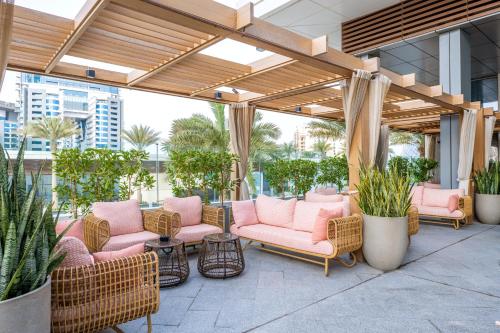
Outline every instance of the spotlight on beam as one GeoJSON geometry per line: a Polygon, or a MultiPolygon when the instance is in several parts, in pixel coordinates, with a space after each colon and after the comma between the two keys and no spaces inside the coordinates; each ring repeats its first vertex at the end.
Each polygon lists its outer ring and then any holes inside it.
{"type": "Polygon", "coordinates": [[[223,99],[222,98],[222,92],[218,91],[217,90],[214,94],[214,98],[217,100],[223,99]]]}
{"type": "Polygon", "coordinates": [[[85,74],[87,78],[94,79],[96,77],[96,73],[95,70],[88,68],[89,69],[85,70],[85,74]]]}
{"type": "Polygon", "coordinates": [[[295,109],[295,112],[300,113],[302,112],[302,108],[299,106],[298,105],[295,109]]]}

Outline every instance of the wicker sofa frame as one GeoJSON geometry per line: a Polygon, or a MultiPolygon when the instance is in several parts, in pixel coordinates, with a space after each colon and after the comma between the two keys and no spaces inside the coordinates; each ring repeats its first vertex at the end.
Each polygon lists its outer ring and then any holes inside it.
{"type": "MultiPolygon", "coordinates": [[[[84,240],[86,245],[90,252],[99,252],[110,239],[110,229],[108,221],[98,217],[91,213],[89,213],[83,218],[84,228],[84,240]]],[[[158,210],[142,210],[142,216],[144,228],[145,230],[156,233],[160,235],[169,235],[174,233],[178,228],[180,231],[180,214],[169,212],[156,209],[158,210]]]]}
{"type": "Polygon", "coordinates": [[[462,217],[458,218],[450,218],[449,216],[445,216],[424,214],[419,214],[419,220],[425,223],[441,225],[451,225],[456,230],[460,229],[462,225],[472,224],[473,212],[472,197],[469,196],[459,197],[459,208],[458,210],[462,213],[462,217]]]}
{"type": "Polygon", "coordinates": [[[115,325],[146,316],[148,325],[148,332],[152,332],[151,315],[158,311],[160,301],[158,267],[158,256],[153,252],[146,253],[83,266],[58,268],[52,273],[51,288],[52,332],[57,333],[97,332],[110,327],[117,332],[123,332],[115,325]]]}

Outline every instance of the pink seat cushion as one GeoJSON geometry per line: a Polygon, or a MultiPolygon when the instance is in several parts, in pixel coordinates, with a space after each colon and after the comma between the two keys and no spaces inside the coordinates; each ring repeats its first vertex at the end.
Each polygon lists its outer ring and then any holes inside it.
{"type": "Polygon", "coordinates": [[[295,249],[324,255],[331,255],[333,252],[333,246],[330,242],[325,240],[314,244],[311,239],[312,233],[301,231],[259,223],[255,225],[246,226],[239,228],[232,224],[230,231],[242,237],[277,245],[284,246],[295,249]]]}
{"type": "Polygon", "coordinates": [[[459,196],[456,194],[449,196],[448,209],[450,213],[453,212],[459,208],[459,196]]]}
{"type": "Polygon", "coordinates": [[[97,217],[107,220],[110,228],[110,235],[114,236],[135,233],[144,231],[141,210],[137,200],[126,200],[128,201],[112,202],[97,202],[93,204],[92,209],[93,214],[97,217]]]}
{"type": "Polygon", "coordinates": [[[293,229],[301,231],[313,232],[314,226],[316,222],[316,219],[321,209],[332,210],[337,209],[337,208],[341,209],[341,217],[343,214],[344,202],[316,202],[298,201],[295,208],[293,222],[293,229]]]}
{"type": "Polygon", "coordinates": [[[193,225],[200,224],[202,219],[202,202],[200,196],[190,196],[192,197],[181,198],[173,197],[165,199],[164,205],[164,209],[170,211],[179,213],[181,218],[181,222],[182,226],[189,226],[193,225]]]}
{"type": "Polygon", "coordinates": [[[143,246],[146,241],[151,240],[158,239],[159,235],[155,233],[147,231],[140,232],[121,235],[110,237],[109,241],[103,246],[102,251],[118,251],[137,244],[142,244],[143,246]]]}
{"type": "Polygon", "coordinates": [[[115,259],[120,258],[131,256],[137,254],[143,253],[144,251],[144,244],[140,243],[142,244],[137,244],[118,251],[107,251],[97,252],[92,254],[93,257],[95,262],[107,261],[115,259]]]}
{"type": "Polygon", "coordinates": [[[321,208],[316,218],[312,233],[312,242],[316,244],[317,242],[322,241],[327,239],[328,235],[328,221],[331,219],[342,217],[342,213],[343,211],[342,206],[331,210],[321,208]]]}
{"type": "Polygon", "coordinates": [[[232,201],[232,211],[235,224],[239,227],[247,225],[250,225],[259,223],[256,213],[254,204],[253,200],[247,200],[243,201],[232,201]]]}
{"type": "Polygon", "coordinates": [[[259,195],[256,200],[255,207],[257,215],[259,222],[264,224],[284,227],[291,228],[293,224],[293,218],[295,206],[297,202],[295,198],[288,200],[283,200],[266,196],[264,195],[259,195]]]}
{"type": "Polygon", "coordinates": [[[432,183],[428,182],[424,182],[423,184],[424,188],[428,188],[439,189],[441,188],[441,184],[432,183]]]}
{"type": "Polygon", "coordinates": [[[423,186],[413,186],[411,190],[411,197],[412,195],[411,203],[412,205],[416,205],[417,206],[422,204],[422,199],[424,188],[423,186]]]}
{"type": "Polygon", "coordinates": [[[174,238],[179,239],[186,243],[201,242],[204,236],[215,233],[221,233],[223,232],[221,228],[208,224],[203,223],[197,225],[182,227],[179,233],[174,238]]]}
{"type": "Polygon", "coordinates": [[[448,208],[449,198],[452,195],[457,195],[460,197],[464,196],[464,189],[440,189],[424,188],[423,192],[423,196],[422,205],[424,206],[437,207],[448,208]]]}
{"type": "Polygon", "coordinates": [[[417,207],[419,215],[435,216],[439,216],[451,218],[457,218],[459,219],[464,218],[464,214],[459,210],[456,210],[452,212],[449,211],[447,207],[441,207],[423,206],[419,206],[417,207]]]}
{"type": "Polygon", "coordinates": [[[70,236],[75,237],[79,239],[83,242],[84,240],[83,224],[83,220],[79,219],[75,220],[61,220],[57,222],[56,227],[56,234],[60,234],[74,221],[75,221],[73,225],[67,231],[64,236],[70,236]]]}
{"type": "Polygon", "coordinates": [[[75,237],[71,236],[67,236],[62,238],[56,245],[56,250],[66,254],[64,259],[60,265],[60,267],[72,267],[86,265],[90,265],[94,264],[94,259],[83,242],[79,239],[75,237]]]}
{"type": "Polygon", "coordinates": [[[342,195],[334,194],[335,195],[311,192],[307,192],[305,195],[305,201],[312,202],[341,202],[343,201],[343,197],[342,195]]]}
{"type": "Polygon", "coordinates": [[[331,187],[328,187],[324,188],[317,188],[315,192],[319,194],[326,195],[333,195],[337,194],[337,192],[336,188],[331,187]]]}

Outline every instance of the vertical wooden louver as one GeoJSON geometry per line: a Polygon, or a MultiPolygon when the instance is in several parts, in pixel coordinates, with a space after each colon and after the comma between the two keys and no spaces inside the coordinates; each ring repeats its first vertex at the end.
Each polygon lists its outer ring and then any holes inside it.
{"type": "Polygon", "coordinates": [[[345,53],[359,53],[392,43],[417,36],[437,30],[474,20],[489,15],[500,12],[500,1],[496,0],[406,0],[368,15],[346,22],[342,24],[342,48],[345,53]]]}

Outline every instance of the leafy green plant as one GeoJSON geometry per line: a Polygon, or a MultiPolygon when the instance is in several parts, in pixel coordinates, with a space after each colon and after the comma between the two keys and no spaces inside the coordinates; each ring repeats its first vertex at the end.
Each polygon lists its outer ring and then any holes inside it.
{"type": "Polygon", "coordinates": [[[138,192],[138,199],[140,203],[142,199],[141,188],[150,189],[154,186],[155,180],[148,170],[143,167],[143,161],[148,159],[149,155],[147,152],[140,150],[131,150],[129,151],[122,151],[118,153],[120,158],[119,162],[120,164],[120,175],[122,179],[119,185],[119,195],[121,200],[128,200],[136,192],[138,192]]]}
{"type": "Polygon", "coordinates": [[[0,177],[1,181],[0,189],[0,301],[22,295],[36,289],[45,283],[49,274],[59,265],[64,258],[64,254],[55,250],[55,246],[64,233],[56,237],[55,226],[58,218],[53,218],[51,205],[46,205],[38,191],[38,187],[40,179],[40,172],[33,176],[33,186],[27,192],[24,165],[23,163],[25,144],[23,141],[16,160],[11,166],[0,144],[0,177]],[[9,168],[13,172],[9,178],[9,168]]]}
{"type": "Polygon", "coordinates": [[[234,154],[226,152],[218,152],[214,154],[214,162],[213,164],[214,168],[213,173],[214,177],[212,179],[209,183],[213,189],[219,193],[219,199],[222,206],[224,203],[224,194],[229,191],[233,190],[236,184],[236,180],[232,179],[231,175],[233,168],[238,160],[238,157],[234,154]]]}
{"type": "Polygon", "coordinates": [[[318,165],[318,172],[317,183],[326,186],[334,184],[336,185],[338,190],[341,191],[348,182],[348,163],[345,154],[337,155],[338,156],[326,158],[320,161],[318,165]]]}
{"type": "Polygon", "coordinates": [[[477,193],[482,194],[487,194],[500,195],[500,162],[492,162],[488,169],[484,168],[483,170],[479,171],[474,175],[474,179],[477,193]]]}
{"type": "Polygon", "coordinates": [[[410,163],[409,170],[410,168],[410,174],[414,183],[419,183],[426,182],[431,179],[433,175],[432,171],[438,167],[439,163],[433,159],[421,158],[412,159],[410,163]]]}
{"type": "Polygon", "coordinates": [[[388,163],[388,168],[389,170],[393,170],[395,171],[402,176],[410,176],[411,171],[410,168],[411,163],[410,159],[405,157],[400,156],[396,156],[392,158],[391,158],[388,163]]]}
{"type": "Polygon", "coordinates": [[[170,159],[166,163],[167,178],[172,187],[173,192],[175,196],[189,196],[193,195],[193,192],[197,186],[197,173],[193,166],[196,159],[196,151],[192,150],[172,150],[169,154],[170,159]]]}
{"type": "Polygon", "coordinates": [[[356,187],[359,193],[358,203],[361,210],[366,215],[382,217],[402,217],[407,216],[408,210],[411,204],[411,182],[410,178],[399,173],[397,168],[381,171],[375,167],[370,168],[362,166],[360,170],[360,182],[356,187]]]}
{"type": "Polygon", "coordinates": [[[316,162],[309,160],[300,159],[289,161],[289,169],[288,167],[289,174],[289,178],[292,182],[292,191],[295,197],[298,197],[299,195],[303,195],[312,188],[315,183],[315,178],[317,173],[318,165],[316,162]]]}
{"type": "Polygon", "coordinates": [[[288,183],[289,177],[289,163],[287,160],[277,159],[277,160],[270,162],[265,165],[264,171],[264,175],[269,184],[270,187],[283,197],[285,196],[285,191],[288,183]]]}

